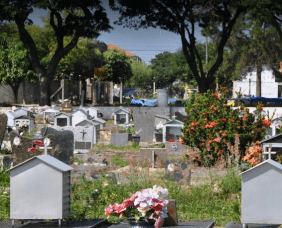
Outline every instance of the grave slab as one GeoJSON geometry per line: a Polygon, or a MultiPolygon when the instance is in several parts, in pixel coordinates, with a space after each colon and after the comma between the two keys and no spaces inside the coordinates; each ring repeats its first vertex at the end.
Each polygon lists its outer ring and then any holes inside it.
{"type": "MultiPolygon", "coordinates": [[[[212,228],[214,225],[215,221],[213,220],[205,220],[201,221],[197,220],[179,220],[178,222],[178,226],[165,226],[169,228],[170,227],[177,228],[175,227],[188,228],[192,228],[190,227],[197,228],[212,228]]],[[[131,227],[131,226],[126,219],[122,221],[117,223],[109,227],[110,228],[127,228],[131,227]]]]}
{"type": "Polygon", "coordinates": [[[118,146],[126,146],[128,143],[128,133],[112,133],[111,136],[111,145],[118,146]]]}
{"type": "MultiPolygon", "coordinates": [[[[247,224],[248,226],[248,228],[276,228],[280,226],[281,225],[273,224],[247,224]]],[[[225,227],[226,228],[243,228],[243,224],[236,222],[232,222],[228,223],[225,227]]]]}
{"type": "MultiPolygon", "coordinates": [[[[104,219],[94,219],[96,220],[84,221],[70,221],[68,226],[67,221],[63,221],[61,225],[61,228],[87,228],[98,227],[103,227],[103,224],[106,224],[107,221],[104,219]]],[[[25,224],[21,224],[21,221],[16,219],[14,228],[25,228],[29,227],[44,228],[46,227],[51,228],[58,228],[58,222],[56,221],[50,221],[46,222],[38,221],[25,221],[25,224]]],[[[10,220],[6,220],[1,222],[0,223],[0,227],[3,228],[11,228],[12,221],[10,220]]]]}
{"type": "Polygon", "coordinates": [[[140,137],[140,142],[153,142],[155,126],[155,113],[151,111],[150,111],[146,113],[139,113],[133,112],[133,115],[135,132],[137,132],[141,130],[140,134],[141,138],[140,137]]]}

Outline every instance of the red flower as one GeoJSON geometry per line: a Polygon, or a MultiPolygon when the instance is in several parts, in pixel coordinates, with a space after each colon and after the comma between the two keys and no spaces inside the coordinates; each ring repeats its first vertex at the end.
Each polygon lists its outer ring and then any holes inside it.
{"type": "Polygon", "coordinates": [[[184,118],[184,121],[187,121],[187,118],[184,118]]]}
{"type": "Polygon", "coordinates": [[[206,144],[204,143],[200,143],[199,146],[204,146],[206,144]]]}
{"type": "Polygon", "coordinates": [[[227,104],[225,104],[226,109],[228,107],[230,106],[227,104]]]}
{"type": "Polygon", "coordinates": [[[191,109],[190,112],[191,114],[193,111],[193,109],[191,109]]]}
{"type": "Polygon", "coordinates": [[[219,97],[217,93],[214,93],[212,96],[216,97],[218,100],[219,97]]]}
{"type": "Polygon", "coordinates": [[[228,93],[229,92],[226,88],[224,91],[224,92],[228,93]]]}
{"type": "Polygon", "coordinates": [[[216,138],[212,141],[215,142],[220,142],[222,140],[220,138],[216,138]]]}
{"type": "Polygon", "coordinates": [[[219,109],[216,107],[215,106],[213,110],[216,111],[219,109]]]}
{"type": "Polygon", "coordinates": [[[249,115],[245,114],[243,117],[243,121],[247,121],[247,116],[249,115]]]}
{"type": "Polygon", "coordinates": [[[226,118],[221,118],[220,121],[225,122],[226,122],[226,118]]]}
{"type": "Polygon", "coordinates": [[[28,148],[28,151],[34,153],[36,150],[36,148],[34,147],[30,148],[28,148]]]}
{"type": "Polygon", "coordinates": [[[226,137],[227,135],[228,134],[224,133],[223,132],[222,137],[226,137]]]}
{"type": "Polygon", "coordinates": [[[216,122],[210,121],[210,123],[205,125],[206,128],[211,128],[215,127],[218,123],[216,122]]]}
{"type": "Polygon", "coordinates": [[[33,140],[33,142],[35,142],[37,146],[43,146],[43,142],[40,140],[33,140]]]}
{"type": "Polygon", "coordinates": [[[230,120],[231,123],[235,123],[235,120],[233,119],[230,120]]]}
{"type": "Polygon", "coordinates": [[[201,113],[204,115],[205,115],[209,114],[206,112],[201,113]]]}
{"type": "Polygon", "coordinates": [[[209,139],[208,144],[211,144],[213,142],[210,140],[209,139]]]}
{"type": "Polygon", "coordinates": [[[269,127],[271,123],[271,120],[263,120],[263,124],[265,127],[269,127]]]}

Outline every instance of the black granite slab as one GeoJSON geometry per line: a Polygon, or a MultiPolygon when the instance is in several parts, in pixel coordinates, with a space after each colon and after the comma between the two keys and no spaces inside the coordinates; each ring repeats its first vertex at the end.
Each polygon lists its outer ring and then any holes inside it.
{"type": "MultiPolygon", "coordinates": [[[[179,220],[178,225],[179,226],[163,226],[168,228],[170,227],[177,228],[175,227],[184,228],[212,228],[214,225],[215,221],[213,220],[179,220]]],[[[130,228],[131,226],[128,222],[127,220],[123,220],[123,221],[116,223],[113,225],[108,228],[130,228]]]]}
{"type": "MultiPolygon", "coordinates": [[[[62,221],[61,226],[61,228],[85,228],[100,227],[100,228],[104,227],[108,227],[107,222],[107,220],[103,219],[94,219],[96,220],[82,221],[69,221],[68,225],[66,221],[62,221]]],[[[50,221],[26,221],[26,219],[24,225],[23,223],[22,225],[20,220],[15,220],[15,224],[14,228],[33,228],[31,227],[38,228],[58,228],[58,221],[54,220],[50,221]]],[[[3,228],[11,228],[12,226],[12,220],[6,220],[1,222],[0,223],[0,227],[3,228]]]]}

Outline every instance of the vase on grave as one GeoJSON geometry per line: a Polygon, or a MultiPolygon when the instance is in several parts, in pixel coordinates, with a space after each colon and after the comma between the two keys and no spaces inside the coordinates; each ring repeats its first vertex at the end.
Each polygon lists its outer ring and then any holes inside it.
{"type": "Polygon", "coordinates": [[[131,226],[131,228],[152,228],[156,227],[154,225],[156,221],[155,219],[151,219],[143,217],[142,216],[139,220],[135,220],[135,218],[128,218],[129,223],[131,226]]]}
{"type": "Polygon", "coordinates": [[[155,224],[155,228],[161,228],[163,226],[164,222],[164,217],[163,219],[160,215],[156,220],[155,224]]]}

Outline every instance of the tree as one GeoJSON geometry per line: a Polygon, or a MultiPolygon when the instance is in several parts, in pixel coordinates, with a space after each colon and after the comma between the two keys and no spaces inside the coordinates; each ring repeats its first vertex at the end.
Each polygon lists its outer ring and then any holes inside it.
{"type": "Polygon", "coordinates": [[[256,89],[256,96],[261,96],[261,74],[263,65],[267,65],[273,69],[273,65],[275,65],[282,56],[282,52],[278,34],[274,27],[266,21],[259,19],[250,19],[250,14],[242,15],[241,16],[235,25],[229,41],[226,46],[228,50],[225,54],[225,57],[222,65],[219,69],[218,74],[227,75],[234,80],[238,79],[242,75],[244,76],[255,67],[257,68],[256,89]]]}
{"type": "Polygon", "coordinates": [[[42,0],[38,1],[27,0],[15,1],[8,1],[0,0],[0,10],[1,20],[14,21],[17,25],[21,41],[22,41],[27,51],[28,57],[31,62],[33,68],[38,75],[40,84],[40,105],[50,105],[50,82],[54,75],[57,67],[61,59],[67,55],[77,44],[79,37],[86,37],[93,38],[98,36],[100,31],[108,31],[112,28],[109,23],[106,13],[99,0],[82,1],[70,0],[46,1],[42,0]],[[55,52],[51,54],[51,60],[47,67],[44,67],[39,56],[36,44],[35,44],[34,40],[26,28],[26,23],[32,24],[32,20],[27,17],[33,12],[33,8],[38,8],[50,11],[50,17],[49,22],[52,27],[56,40],[56,48],[55,52]],[[64,45],[64,39],[67,35],[73,37],[68,44],[64,45]]]}
{"type": "Polygon", "coordinates": [[[178,0],[174,1],[166,0],[147,0],[135,2],[128,0],[110,0],[110,5],[111,9],[119,11],[121,15],[118,21],[115,23],[129,27],[139,29],[137,28],[158,27],[179,34],[181,38],[183,51],[187,62],[199,87],[199,92],[205,92],[209,89],[215,89],[215,73],[223,60],[224,48],[234,25],[239,16],[244,9],[242,6],[240,1],[218,0],[211,1],[207,0],[192,1],[187,0],[187,1],[178,0]],[[213,64],[209,69],[205,69],[203,62],[196,45],[195,29],[198,25],[201,28],[207,28],[212,25],[217,25],[221,30],[216,52],[217,54],[216,59],[213,64]]]}
{"type": "Polygon", "coordinates": [[[132,75],[130,61],[129,57],[126,56],[124,52],[116,49],[108,49],[104,54],[104,60],[106,64],[102,67],[108,69],[109,73],[109,79],[115,83],[120,83],[120,79],[123,81],[129,80],[132,75]]]}
{"type": "Polygon", "coordinates": [[[133,59],[131,59],[131,62],[132,76],[129,83],[132,86],[136,86],[141,87],[142,85],[146,85],[150,83],[152,83],[152,70],[145,62],[141,62],[137,60],[133,59]]]}
{"type": "Polygon", "coordinates": [[[14,98],[15,102],[18,102],[18,90],[20,85],[23,80],[28,81],[35,82],[36,78],[37,78],[36,74],[32,69],[31,65],[27,58],[27,54],[25,49],[22,43],[12,27],[14,27],[9,25],[5,25],[0,36],[0,79],[2,83],[10,85],[14,94],[14,98]],[[8,31],[4,33],[3,30],[8,31]]]}

